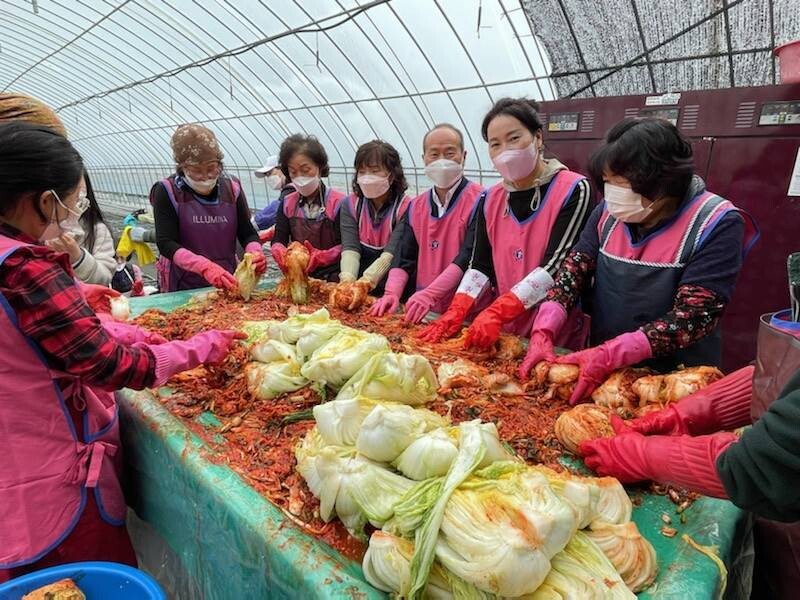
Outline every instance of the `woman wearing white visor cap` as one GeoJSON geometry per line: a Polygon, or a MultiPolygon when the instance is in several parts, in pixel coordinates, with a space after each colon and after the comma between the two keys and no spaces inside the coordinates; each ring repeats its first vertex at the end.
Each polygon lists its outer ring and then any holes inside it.
{"type": "Polygon", "coordinates": [[[280,200],[282,200],[289,194],[296,189],[279,163],[279,159],[277,155],[273,155],[268,158],[264,166],[254,171],[257,178],[266,178],[266,184],[270,190],[278,192],[278,198],[268,201],[265,207],[257,211],[254,216],[254,220],[256,227],[259,231],[267,230],[275,225],[276,215],[280,200]]]}

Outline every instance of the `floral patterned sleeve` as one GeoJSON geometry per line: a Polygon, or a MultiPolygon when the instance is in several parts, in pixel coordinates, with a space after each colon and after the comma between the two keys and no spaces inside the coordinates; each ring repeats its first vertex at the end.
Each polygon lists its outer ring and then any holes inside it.
{"type": "Polygon", "coordinates": [[[664,356],[669,355],[698,341],[712,332],[718,323],[726,303],[722,296],[711,290],[698,285],[685,284],[678,287],[672,310],[660,318],[646,324],[641,328],[649,339],[654,356],[664,356]]]}
{"type": "Polygon", "coordinates": [[[586,253],[576,250],[572,250],[563,263],[556,275],[554,285],[548,293],[547,300],[559,302],[569,312],[577,303],[582,293],[590,283],[596,267],[596,259],[586,253]]]}

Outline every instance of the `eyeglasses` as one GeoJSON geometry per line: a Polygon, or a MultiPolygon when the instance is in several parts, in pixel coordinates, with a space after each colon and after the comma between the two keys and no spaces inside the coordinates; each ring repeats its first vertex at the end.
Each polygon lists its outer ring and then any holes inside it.
{"type": "Polygon", "coordinates": [[[50,190],[59,205],[66,210],[77,217],[80,218],[90,205],[90,201],[85,192],[79,194],[75,204],[72,209],[64,204],[55,190],[50,190]]]}

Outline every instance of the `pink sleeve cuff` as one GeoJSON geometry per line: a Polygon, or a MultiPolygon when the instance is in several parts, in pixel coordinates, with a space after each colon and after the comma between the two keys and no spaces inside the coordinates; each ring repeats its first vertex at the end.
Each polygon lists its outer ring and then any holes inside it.
{"type": "Polygon", "coordinates": [[[252,241],[245,246],[245,252],[254,254],[263,253],[263,245],[259,242],[252,241]]]}
{"type": "Polygon", "coordinates": [[[549,333],[552,339],[556,336],[564,325],[567,319],[567,312],[563,305],[556,301],[547,301],[540,304],[533,326],[533,330],[545,331],[549,333]]]}
{"type": "Polygon", "coordinates": [[[402,295],[409,278],[409,277],[405,270],[396,267],[391,269],[388,274],[385,286],[385,293],[400,298],[402,295]]]}

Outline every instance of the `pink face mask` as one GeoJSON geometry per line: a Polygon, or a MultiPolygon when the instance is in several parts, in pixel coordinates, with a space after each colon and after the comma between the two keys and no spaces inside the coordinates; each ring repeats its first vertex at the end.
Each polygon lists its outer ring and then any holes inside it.
{"type": "Polygon", "coordinates": [[[510,149],[504,151],[491,160],[496,169],[506,181],[512,182],[521,180],[530,175],[535,169],[539,154],[534,141],[526,147],[521,149],[510,149]]]}
{"type": "Polygon", "coordinates": [[[388,191],[390,184],[388,177],[370,174],[358,175],[357,182],[365,198],[373,199],[381,196],[388,191]]]}

